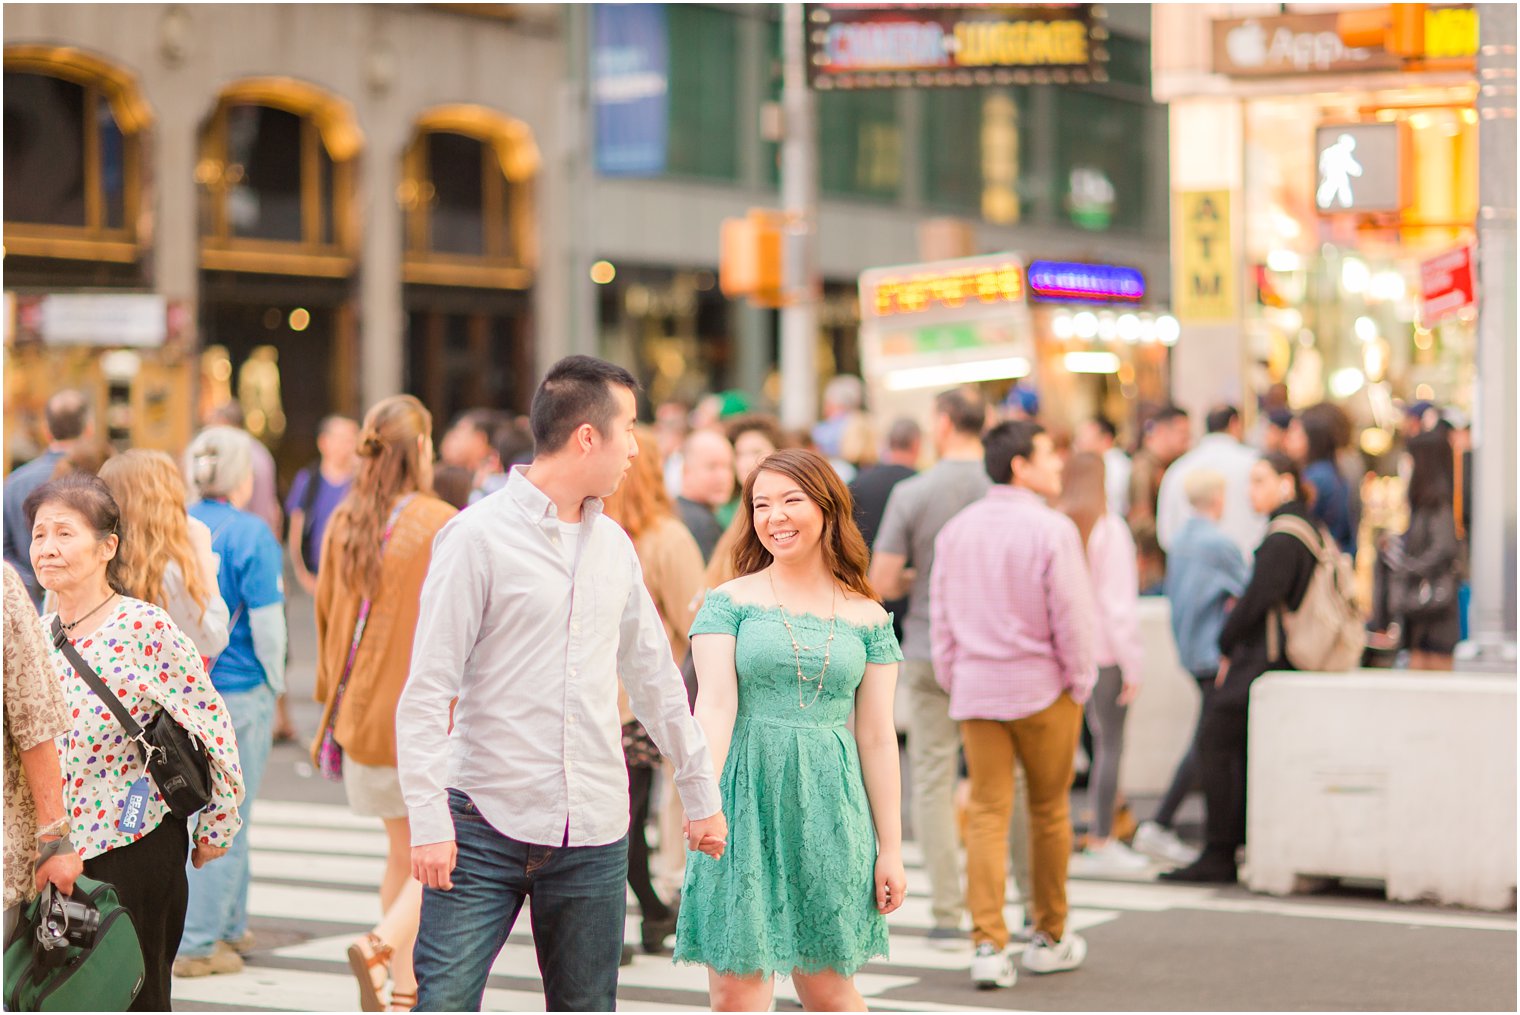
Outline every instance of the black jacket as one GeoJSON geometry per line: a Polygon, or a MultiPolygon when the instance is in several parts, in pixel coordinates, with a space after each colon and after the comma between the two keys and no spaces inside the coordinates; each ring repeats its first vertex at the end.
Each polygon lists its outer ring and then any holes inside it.
{"type": "MultiPolygon", "coordinates": [[[[1278,624],[1274,611],[1281,606],[1291,612],[1302,603],[1317,562],[1312,552],[1295,536],[1285,533],[1269,533],[1258,548],[1249,584],[1226,619],[1219,640],[1221,655],[1229,659],[1229,669],[1225,683],[1215,695],[1219,706],[1245,708],[1250,683],[1269,670],[1294,668],[1284,658],[1268,659],[1268,624],[1278,624]]],[[[1272,512],[1271,519],[1290,513],[1315,525],[1308,509],[1302,502],[1294,501],[1272,512]]]]}

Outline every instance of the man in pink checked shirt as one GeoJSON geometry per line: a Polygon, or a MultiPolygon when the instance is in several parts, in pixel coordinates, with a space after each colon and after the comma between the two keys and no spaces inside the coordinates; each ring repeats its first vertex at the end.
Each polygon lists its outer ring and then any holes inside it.
{"type": "Polygon", "coordinates": [[[967,898],[976,949],[971,971],[974,984],[983,989],[1013,986],[1016,976],[1004,914],[1008,830],[1013,806],[1015,755],[1028,777],[1035,937],[1023,953],[1023,966],[1032,973],[1052,973],[1077,968],[1086,956],[1086,941],[1065,930],[1067,865],[1072,843],[1069,797],[1082,711],[1096,678],[1093,594],[1076,525],[1047,503],[1060,494],[1062,464],[1043,428],[1030,420],[1003,423],[984,435],[985,463],[994,488],[947,523],[937,539],[931,582],[931,639],[936,677],[950,695],[949,716],[960,723],[971,788],[967,852],[967,898]]]}

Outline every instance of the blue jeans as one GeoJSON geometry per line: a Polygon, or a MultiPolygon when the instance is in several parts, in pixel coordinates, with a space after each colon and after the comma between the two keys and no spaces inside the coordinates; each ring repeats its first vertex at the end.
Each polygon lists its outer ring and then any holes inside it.
{"type": "Polygon", "coordinates": [[[425,888],[413,963],[419,984],[417,1011],[479,1011],[491,966],[507,939],[525,899],[530,897],[533,935],[549,1011],[614,1011],[626,913],[627,837],[605,846],[575,847],[532,845],[505,836],[487,823],[466,794],[450,789],[449,802],[456,835],[457,859],[449,892],[425,888]]]}
{"type": "Polygon", "coordinates": [[[225,855],[198,870],[187,864],[189,903],[178,955],[187,958],[210,956],[218,941],[235,941],[247,931],[250,872],[249,837],[254,803],[266,768],[272,744],[272,729],[276,698],[272,689],[266,684],[249,691],[222,694],[234,731],[245,784],[245,798],[239,809],[242,826],[225,855]]]}

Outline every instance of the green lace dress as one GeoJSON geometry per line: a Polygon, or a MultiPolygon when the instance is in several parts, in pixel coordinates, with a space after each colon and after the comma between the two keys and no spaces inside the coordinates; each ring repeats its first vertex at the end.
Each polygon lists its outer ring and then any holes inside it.
{"type": "MultiPolygon", "coordinates": [[[[838,619],[827,672],[815,702],[816,683],[808,683],[800,699],[793,643],[776,607],[737,603],[720,590],[709,593],[692,626],[691,634],[734,634],[739,703],[730,746],[721,774],[721,794],[729,828],[727,850],[718,861],[697,852],[689,855],[676,935],[675,960],[740,975],[832,971],[851,976],[871,958],[888,955],[887,926],[875,903],[876,837],[854,736],[845,726],[867,663],[891,663],[903,659],[890,622],[866,627],[838,619]]],[[[815,677],[822,667],[830,621],[809,614],[787,615],[802,647],[803,676],[815,677]]]]}

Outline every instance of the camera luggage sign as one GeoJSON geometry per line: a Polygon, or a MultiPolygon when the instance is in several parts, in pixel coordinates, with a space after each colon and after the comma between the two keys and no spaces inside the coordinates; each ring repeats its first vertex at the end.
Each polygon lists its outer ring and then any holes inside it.
{"type": "Polygon", "coordinates": [[[808,4],[808,53],[810,82],[815,89],[854,88],[939,87],[1040,83],[1083,83],[1106,80],[1107,36],[1100,13],[1092,4],[1036,5],[970,4],[870,6],[847,4],[808,4]]]}

